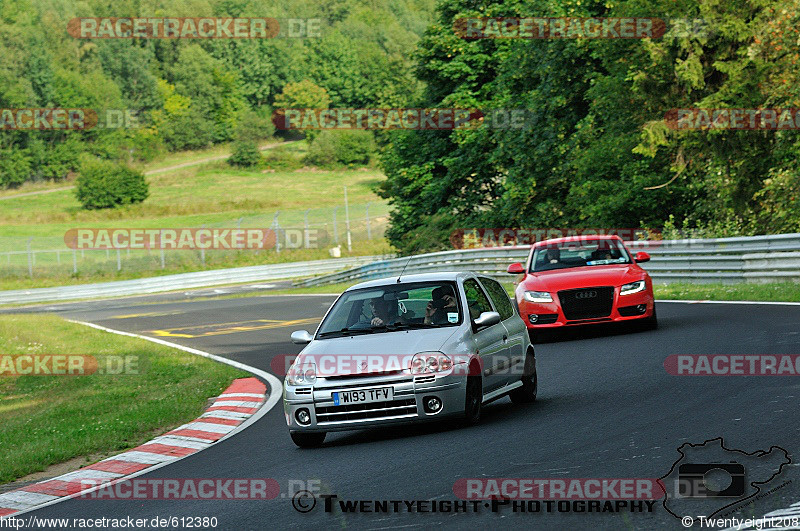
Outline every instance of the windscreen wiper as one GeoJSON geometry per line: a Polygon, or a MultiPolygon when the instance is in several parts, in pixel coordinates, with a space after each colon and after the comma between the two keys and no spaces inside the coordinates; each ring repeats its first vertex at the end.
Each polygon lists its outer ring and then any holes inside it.
{"type": "Polygon", "coordinates": [[[373,329],[371,328],[353,328],[345,327],[341,329],[333,331],[323,332],[319,334],[319,338],[325,337],[329,337],[333,335],[337,335],[348,336],[356,334],[367,334],[372,333],[373,329]]]}

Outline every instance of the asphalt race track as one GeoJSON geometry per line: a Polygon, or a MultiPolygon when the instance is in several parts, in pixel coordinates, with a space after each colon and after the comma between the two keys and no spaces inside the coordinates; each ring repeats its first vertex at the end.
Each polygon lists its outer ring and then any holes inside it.
{"type": "MultiPolygon", "coordinates": [[[[784,468],[779,480],[792,483],[750,505],[744,512],[755,517],[800,501],[800,376],[670,376],[662,365],[670,354],[800,354],[800,306],[659,303],[660,330],[650,332],[603,328],[574,331],[536,346],[539,380],[539,401],[529,406],[514,406],[507,397],[485,407],[480,425],[464,429],[453,423],[329,434],[323,449],[298,450],[289,438],[280,403],[249,429],[202,452],[141,477],[150,478],[275,478],[285,494],[269,501],[146,501],[70,500],[29,513],[42,517],[96,518],[217,517],[220,529],[317,528],[321,527],[387,529],[421,526],[487,528],[506,526],[546,529],[684,529],[658,502],[652,513],[513,513],[509,507],[494,513],[481,504],[480,513],[344,514],[339,509],[326,513],[321,499],[309,513],[298,513],[287,493],[291,481],[317,481],[321,491],[348,500],[456,500],[452,487],[459,478],[657,478],[666,474],[679,457],[678,446],[723,436],[726,446],[750,452],[778,445],[794,456],[794,464],[784,468]]],[[[233,299],[150,303],[136,299],[58,305],[62,316],[165,339],[270,371],[272,357],[301,351],[288,340],[291,330],[305,328],[312,331],[334,298],[327,296],[263,296],[233,299]]]]}

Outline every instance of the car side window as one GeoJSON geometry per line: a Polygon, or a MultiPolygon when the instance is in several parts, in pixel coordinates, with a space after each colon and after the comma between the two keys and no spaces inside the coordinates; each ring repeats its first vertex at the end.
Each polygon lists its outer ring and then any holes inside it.
{"type": "Polygon", "coordinates": [[[505,320],[514,315],[514,311],[510,301],[510,299],[505,289],[497,281],[481,276],[480,281],[485,288],[498,311],[501,317],[501,320],[505,320]]]}
{"type": "Polygon", "coordinates": [[[468,309],[470,314],[470,319],[475,319],[480,316],[481,313],[494,311],[486,295],[478,283],[478,282],[473,279],[469,279],[464,282],[464,286],[467,302],[468,309]]]}

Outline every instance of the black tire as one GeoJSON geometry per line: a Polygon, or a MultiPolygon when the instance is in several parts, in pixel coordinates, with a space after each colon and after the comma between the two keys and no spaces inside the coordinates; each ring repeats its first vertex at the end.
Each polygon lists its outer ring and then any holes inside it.
{"type": "Polygon", "coordinates": [[[649,331],[658,329],[658,322],[655,305],[654,304],[653,311],[651,316],[643,320],[641,324],[643,330],[647,330],[649,331]]]}
{"type": "Polygon", "coordinates": [[[326,436],[326,432],[303,432],[291,431],[290,435],[294,443],[301,448],[316,448],[322,445],[326,436]]]}
{"type": "Polygon", "coordinates": [[[482,384],[481,376],[468,376],[466,386],[464,416],[463,421],[466,426],[476,425],[480,419],[483,399],[482,384]]]}
{"type": "Polygon", "coordinates": [[[523,385],[513,390],[509,395],[512,402],[516,404],[531,403],[536,401],[538,390],[538,378],[535,366],[535,358],[532,352],[529,352],[526,357],[523,373],[521,380],[523,385]]]}

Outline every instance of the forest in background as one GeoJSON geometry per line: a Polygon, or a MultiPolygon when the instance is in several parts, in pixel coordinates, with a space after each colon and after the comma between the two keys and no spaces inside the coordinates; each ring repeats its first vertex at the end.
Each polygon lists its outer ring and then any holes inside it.
{"type": "Polygon", "coordinates": [[[465,128],[453,131],[409,131],[396,134],[383,158],[388,180],[382,193],[394,204],[389,241],[407,251],[447,247],[452,230],[464,227],[580,227],[652,228],[677,233],[713,236],[800,232],[800,144],[797,131],[673,130],[663,120],[668,110],[688,108],[800,108],[800,13],[797,0],[648,0],[594,1],[504,0],[500,1],[442,0],[437,3],[437,19],[417,46],[418,79],[425,83],[425,92],[411,107],[458,107],[483,109],[524,108],[533,114],[532,125],[524,129],[465,128]],[[660,17],[664,19],[690,19],[700,24],[670,24],[664,37],[651,39],[461,39],[452,28],[461,17],[660,17]]]}

